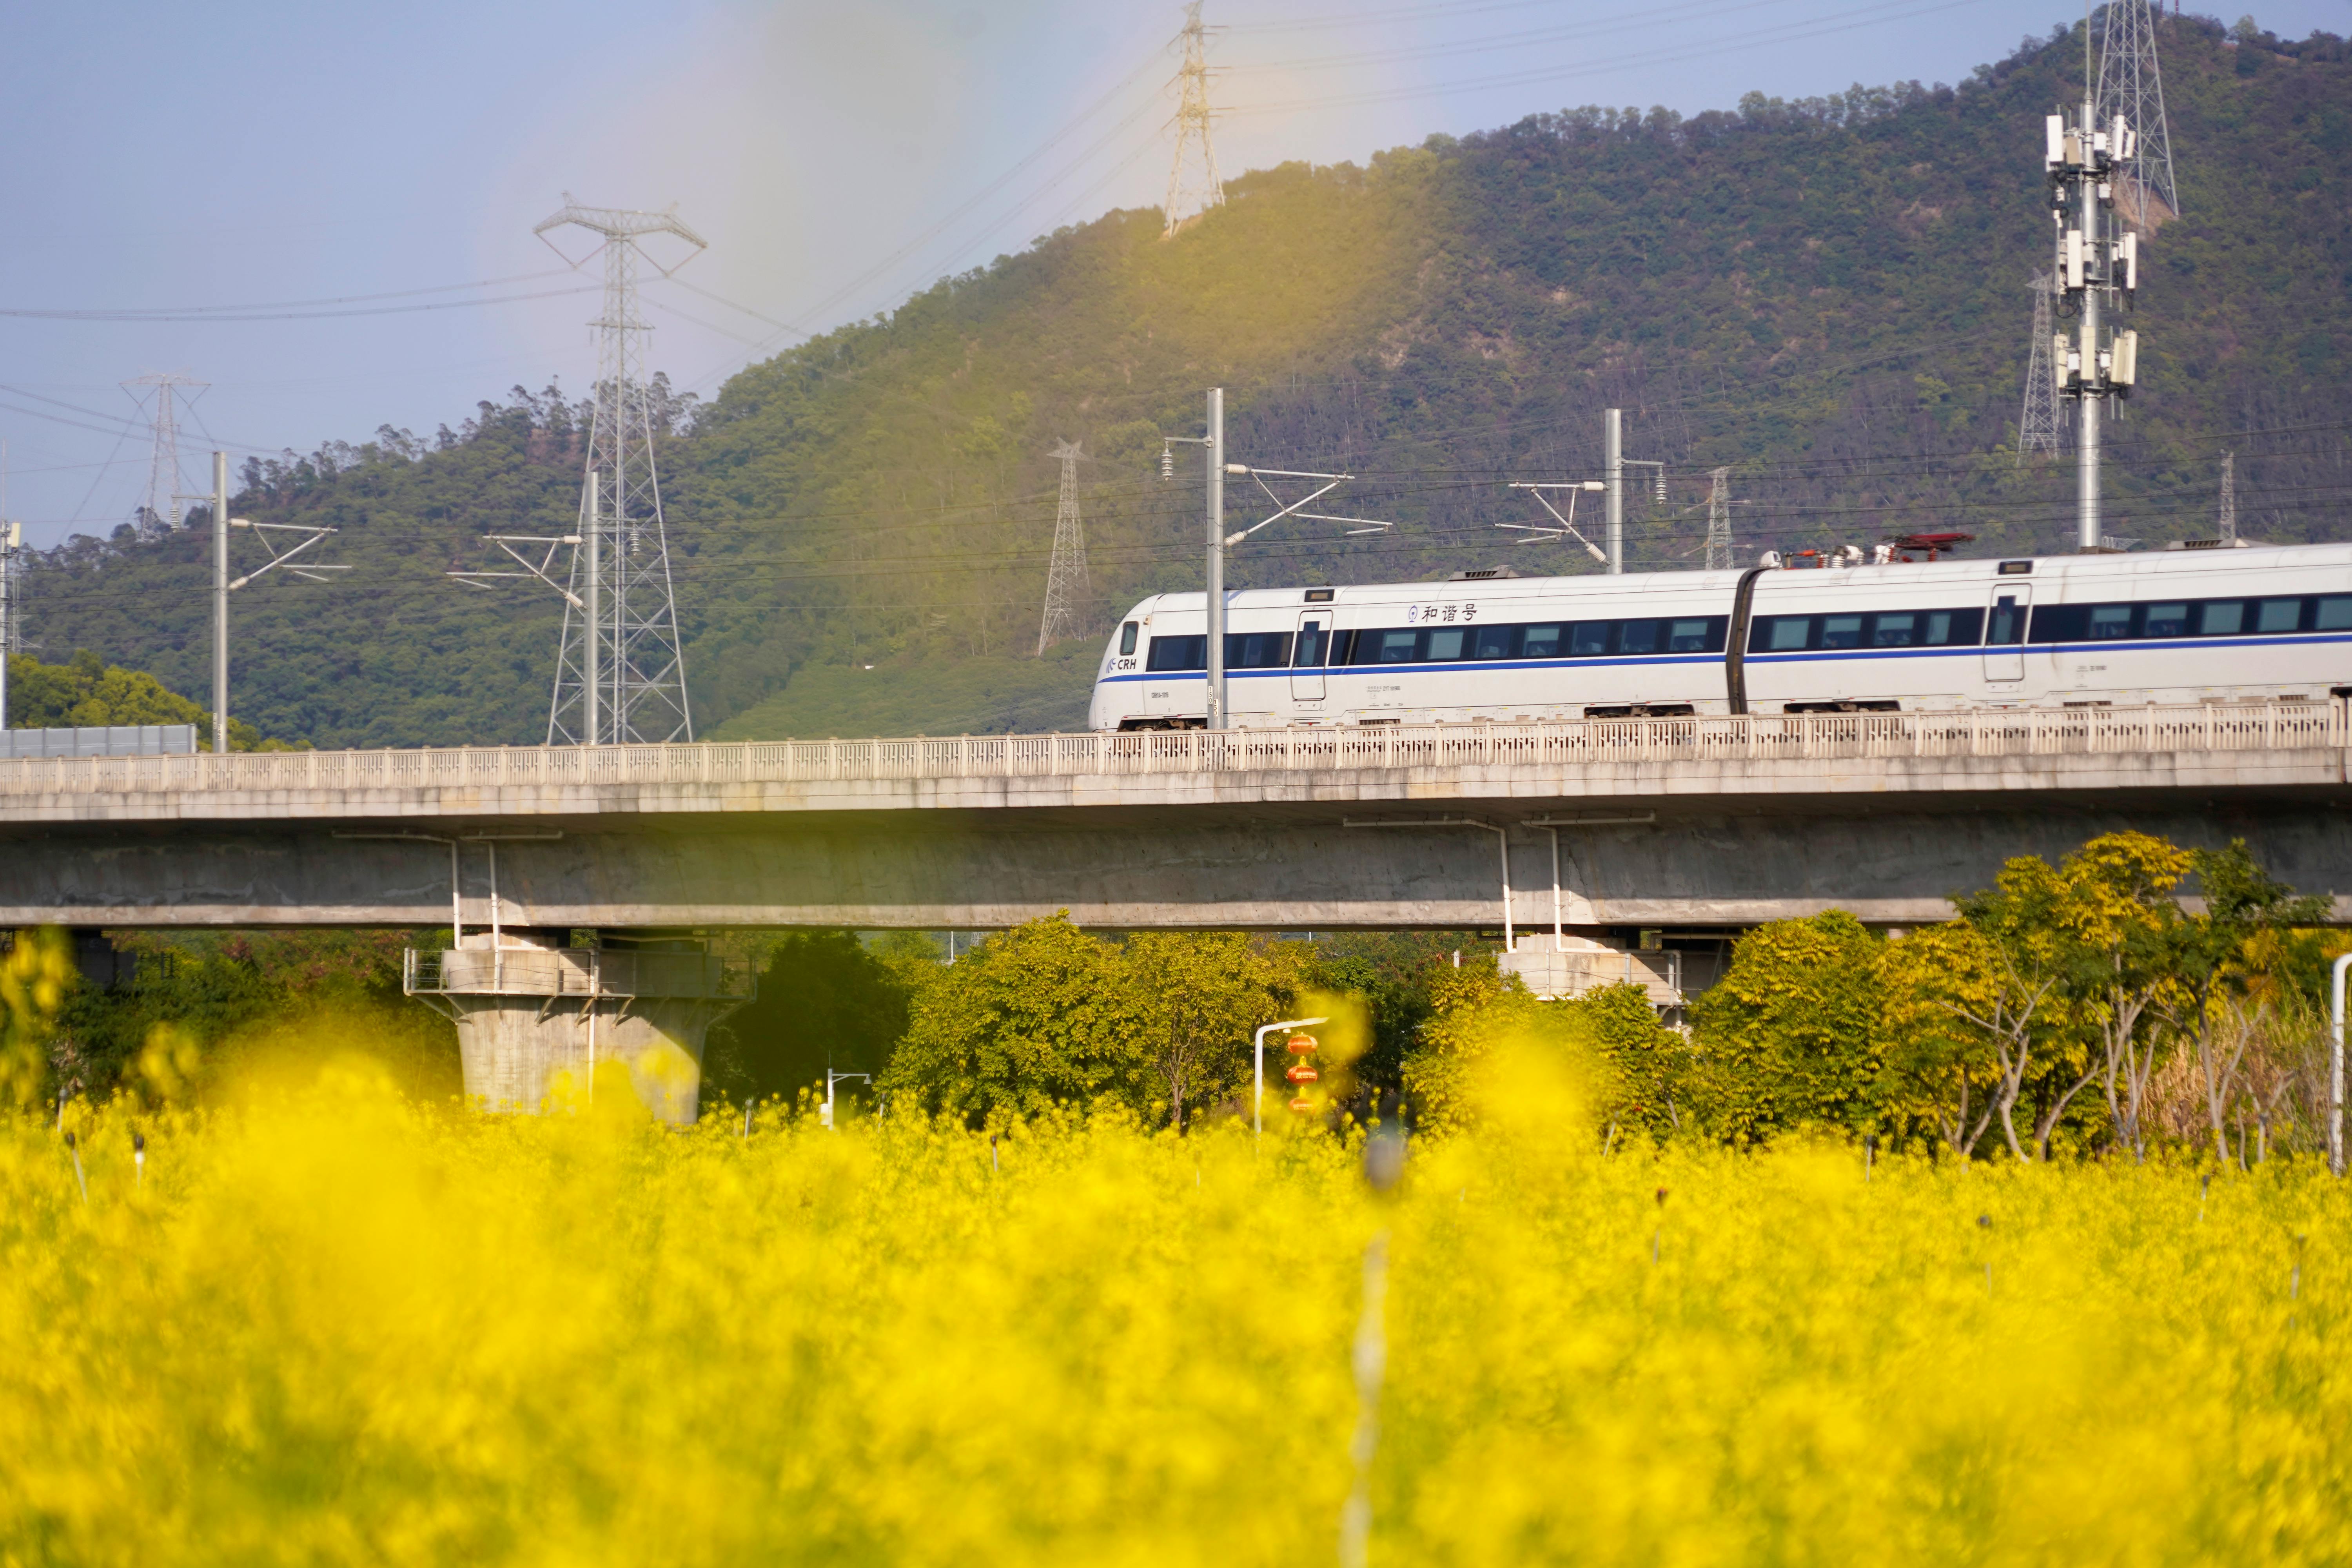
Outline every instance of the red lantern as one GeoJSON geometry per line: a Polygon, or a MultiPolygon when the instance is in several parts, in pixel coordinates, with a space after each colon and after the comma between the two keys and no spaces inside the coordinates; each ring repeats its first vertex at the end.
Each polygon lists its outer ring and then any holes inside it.
{"type": "Polygon", "coordinates": [[[1315,1108],[1314,1101],[1302,1096],[1289,1102],[1289,1109],[1296,1113],[1310,1113],[1315,1108]]]}
{"type": "Polygon", "coordinates": [[[1319,1075],[1316,1068],[1302,1061],[1289,1068],[1286,1076],[1292,1084],[1304,1084],[1318,1081],[1319,1075]]]}
{"type": "Polygon", "coordinates": [[[1311,1037],[1302,1034],[1295,1034],[1287,1038],[1286,1048],[1290,1053],[1302,1056],[1313,1053],[1318,1047],[1317,1041],[1311,1037]]]}

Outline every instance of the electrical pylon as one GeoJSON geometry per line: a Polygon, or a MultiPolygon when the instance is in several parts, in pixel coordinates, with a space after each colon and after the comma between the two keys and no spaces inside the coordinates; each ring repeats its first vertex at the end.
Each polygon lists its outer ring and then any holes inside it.
{"type": "Polygon", "coordinates": [[[1201,20],[1202,0],[1191,0],[1186,8],[1186,24],[1181,35],[1184,58],[1175,81],[1179,103],[1174,123],[1175,142],[1164,213],[1163,238],[1171,238],[1183,225],[1208,209],[1223,204],[1224,199],[1213,142],[1208,68],[1205,64],[1206,28],[1201,20]],[[1198,155],[1188,176],[1187,153],[1197,141],[1198,155]]]}
{"type": "Polygon", "coordinates": [[[1714,468],[1708,503],[1708,525],[1706,546],[1706,570],[1727,570],[1734,564],[1727,489],[1729,468],[1714,468]]]}
{"type": "Polygon", "coordinates": [[[676,272],[643,256],[639,242],[647,236],[669,236],[693,247],[686,261],[708,245],[671,210],[657,213],[584,207],[566,193],[562,208],[533,230],[544,239],[551,230],[572,225],[601,237],[605,264],[603,310],[597,321],[598,364],[593,423],[584,467],[577,545],[574,549],[548,731],[548,743],[624,744],[691,741],[692,729],[659,487],[644,347],[650,330],[638,309],[637,284],[639,259],[665,277],[676,272]]]}
{"type": "Polygon", "coordinates": [[[2111,127],[2120,115],[2136,133],[2136,145],[2120,160],[2116,205],[2118,216],[2138,232],[2147,235],[2179,212],[2158,63],[2151,0],[2111,0],[2103,9],[2102,42],[2095,94],[2099,123],[2111,127]]]}
{"type": "Polygon", "coordinates": [[[2032,334],[2017,447],[2017,461],[2021,466],[2029,453],[2058,454],[2061,449],[2063,417],[2056,392],[2053,359],[2053,276],[2037,272],[2030,284],[2034,297],[2032,334]]]}
{"type": "Polygon", "coordinates": [[[2218,526],[2218,536],[2226,545],[2234,543],[2237,538],[2237,523],[2234,477],[2234,451],[2224,454],[2221,471],[2218,526]]]}
{"type": "Polygon", "coordinates": [[[1077,492],[1076,464],[1085,457],[1079,443],[1057,441],[1053,454],[1061,463],[1060,491],[1053,548],[1036,653],[1042,656],[1052,643],[1078,633],[1078,605],[1089,591],[1081,513],[1077,492]]]}
{"type": "MultiPolygon", "coordinates": [[[[174,390],[184,387],[205,387],[208,384],[181,373],[151,373],[121,384],[126,390],[142,387],[152,389],[151,468],[146,500],[136,527],[140,538],[156,538],[176,527],[175,495],[189,492],[190,487],[182,480],[178,454],[174,390]]],[[[144,406],[146,401],[134,391],[131,395],[144,406]]]]}

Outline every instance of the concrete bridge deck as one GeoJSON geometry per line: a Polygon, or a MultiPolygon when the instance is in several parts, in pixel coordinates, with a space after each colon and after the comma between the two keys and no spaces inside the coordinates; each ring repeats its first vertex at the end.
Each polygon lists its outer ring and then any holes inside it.
{"type": "Polygon", "coordinates": [[[1095,926],[1495,926],[1507,879],[1520,924],[1550,920],[1556,833],[1563,923],[1585,928],[1734,925],[1837,905],[1889,922],[1941,918],[1948,893],[1984,885],[2011,854],[2060,855],[2097,832],[2130,826],[2199,844],[2244,837],[2278,875],[2352,911],[2352,800],[2343,703],[1603,721],[1556,723],[732,743],[621,748],[511,748],[0,761],[0,922],[92,925],[488,924],[551,928],[818,925],[988,928],[1061,909],[1095,926]]]}

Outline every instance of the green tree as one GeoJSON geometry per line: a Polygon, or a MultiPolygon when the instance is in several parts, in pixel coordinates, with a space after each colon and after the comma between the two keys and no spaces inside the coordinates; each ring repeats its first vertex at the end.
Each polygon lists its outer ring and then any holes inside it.
{"type": "Polygon", "coordinates": [[[1643,986],[1620,983],[1590,991],[1562,1007],[1569,1026],[1588,1043],[1603,1073],[1601,1113],[1612,1124],[1645,1132],[1654,1144],[1695,1130],[1695,1117],[1703,1103],[1691,1042],[1683,1032],[1663,1026],[1643,986]]]}
{"type": "Polygon", "coordinates": [[[1848,912],[1833,910],[1808,918],[1765,924],[1739,939],[1724,978],[1694,1003],[1690,1015],[1707,1078],[1710,1119],[1718,1135],[1737,1143],[1759,1142],[1780,1131],[1818,1124],[1866,1132],[1878,1125],[1876,1088],[1884,1068],[1877,1031],[1876,965],[1883,941],[1848,912]]]}
{"type": "Polygon", "coordinates": [[[2242,840],[2233,840],[2221,850],[2193,850],[2190,868],[2204,906],[2175,926],[2169,962],[2185,1004],[2185,1027],[2194,1044],[2213,1145],[2218,1158],[2231,1158],[2226,1125],[2231,1104],[2241,1090],[2251,1032],[2239,1028],[2223,1040],[2216,1030],[2230,999],[2245,994],[2260,973],[2249,961],[2248,945],[2260,938],[2323,921],[2330,913],[2330,900],[2317,895],[2297,897],[2291,887],[2270,877],[2252,858],[2242,840]]]}
{"type": "Polygon", "coordinates": [[[1120,950],[1114,982],[1130,1000],[1129,1015],[1154,1098],[1152,1110],[1181,1130],[1208,1104],[1247,1091],[1252,1071],[1251,1044],[1254,1028],[1287,1016],[1296,993],[1296,963],[1276,956],[1262,942],[1238,932],[1137,933],[1120,950]]]}
{"type": "MultiPolygon", "coordinates": [[[[98,655],[84,648],[64,665],[46,665],[27,655],[9,655],[9,720],[12,729],[188,724],[197,728],[199,749],[211,750],[211,711],[168,689],[150,673],[104,664],[98,655]]],[[[229,727],[231,751],[242,752],[308,749],[264,738],[254,727],[232,716],[229,727]]]]}
{"type": "Polygon", "coordinates": [[[792,1094],[812,1084],[823,1084],[827,1068],[879,1075],[887,1068],[892,1049],[908,1027],[909,979],[845,931],[795,932],[774,943],[760,973],[753,999],[712,1027],[712,1086],[751,1098],[792,1094]]]}
{"type": "Polygon", "coordinates": [[[1150,1065],[1144,1049],[1139,999],[1128,991],[1119,952],[1056,914],[991,937],[938,974],[912,996],[908,1031],[877,1084],[887,1092],[908,1097],[927,1109],[981,1121],[1037,1115],[1056,1105],[1087,1105],[1107,1098],[1138,1109],[1150,1095],[1150,1065]]]}

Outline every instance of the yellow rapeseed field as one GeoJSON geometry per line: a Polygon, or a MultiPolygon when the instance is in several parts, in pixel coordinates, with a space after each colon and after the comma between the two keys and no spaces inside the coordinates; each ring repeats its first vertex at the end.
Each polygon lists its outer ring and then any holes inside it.
{"type": "Polygon", "coordinates": [[[1390,1226],[1389,1366],[1372,1489],[1374,1564],[2341,1563],[2352,1561],[2352,1275],[2345,1187],[2307,1163],[2202,1175],[2192,1168],[1892,1163],[1827,1144],[1744,1155],[1613,1150],[1540,1093],[1466,1135],[1417,1143],[1392,1205],[1366,1192],[1354,1147],[1294,1128],[1153,1135],[1109,1120],[984,1136],[898,1119],[827,1132],[777,1110],[666,1131],[602,1098],[593,1113],[507,1119],[411,1104],[358,1066],[201,1115],[68,1108],[67,1129],[18,1116],[0,1128],[0,1560],[11,1564],[710,1563],[1299,1564],[1333,1562],[1357,1402],[1349,1364],[1367,1237],[1390,1226]]]}

